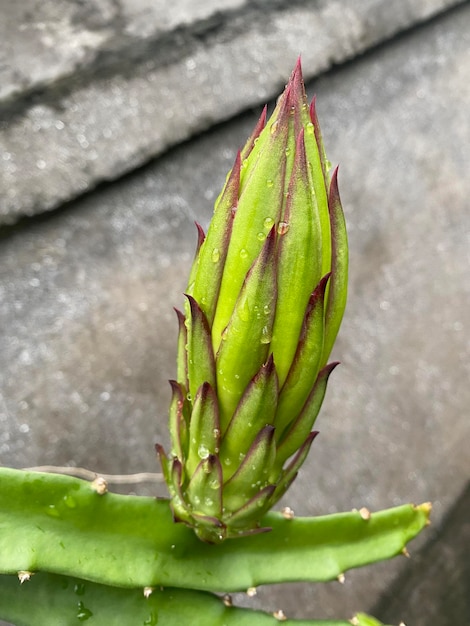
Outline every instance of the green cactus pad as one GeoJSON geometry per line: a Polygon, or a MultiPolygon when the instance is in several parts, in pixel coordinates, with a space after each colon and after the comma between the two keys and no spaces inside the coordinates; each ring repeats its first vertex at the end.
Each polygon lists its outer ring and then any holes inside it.
{"type": "MultiPolygon", "coordinates": [[[[177,589],[147,589],[148,598],[144,594],[144,589],[119,589],[64,576],[41,573],[20,585],[17,576],[0,576],[0,619],[6,619],[18,626],[75,626],[82,622],[89,626],[176,626],[191,624],[197,626],[278,626],[279,618],[264,612],[230,606],[228,601],[208,593],[177,589]]],[[[281,622],[287,626],[351,626],[351,621],[298,620],[288,619],[281,622]]],[[[372,623],[376,626],[381,626],[379,622],[356,621],[359,626],[366,626],[372,623]]]]}
{"type": "Polygon", "coordinates": [[[272,528],[272,532],[230,540],[218,545],[204,544],[185,525],[173,523],[168,501],[144,497],[111,494],[99,495],[91,483],[71,477],[0,468],[0,573],[15,574],[19,571],[44,571],[75,576],[101,583],[123,587],[170,586],[226,593],[264,584],[294,581],[331,581],[349,569],[392,557],[402,552],[407,543],[428,523],[430,505],[406,505],[368,515],[352,512],[313,518],[285,519],[280,513],[270,513],[262,518],[261,525],[272,528]]]}

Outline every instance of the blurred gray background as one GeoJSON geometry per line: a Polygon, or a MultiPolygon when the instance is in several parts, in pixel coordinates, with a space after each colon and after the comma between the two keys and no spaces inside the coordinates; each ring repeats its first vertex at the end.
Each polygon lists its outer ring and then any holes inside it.
{"type": "MultiPolygon", "coordinates": [[[[201,0],[96,0],[1,0],[0,33],[0,464],[19,468],[44,465],[85,467],[103,473],[159,472],[152,444],[167,441],[168,378],[175,376],[176,321],[172,306],[180,306],[196,242],[194,219],[207,226],[215,200],[238,148],[244,143],[263,105],[280,93],[300,52],[309,96],[315,93],[328,157],[340,166],[340,188],[349,229],[351,265],[349,304],[333,356],[343,363],[333,374],[318,425],[321,434],[285,502],[301,515],[315,515],[365,506],[372,510],[408,502],[433,501],[433,526],[409,547],[411,556],[346,574],[345,584],[297,585],[260,589],[257,598],[236,597],[237,603],[271,610],[282,608],[289,617],[349,618],[357,610],[373,611],[388,624],[466,626],[470,623],[469,433],[470,177],[470,3],[447,0],[201,0]]],[[[164,485],[151,482],[127,488],[138,493],[163,495],[164,485]]]]}

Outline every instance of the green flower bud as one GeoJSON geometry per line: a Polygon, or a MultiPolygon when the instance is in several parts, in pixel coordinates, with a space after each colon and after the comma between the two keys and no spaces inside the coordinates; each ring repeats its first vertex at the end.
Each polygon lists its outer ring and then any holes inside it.
{"type": "Polygon", "coordinates": [[[311,430],[321,406],[329,375],[337,363],[327,364],[345,309],[347,286],[347,238],[337,183],[337,168],[330,175],[330,165],[326,158],[314,104],[307,103],[299,61],[270,119],[266,124],[266,108],[243,150],[238,155],[215,206],[215,211],[206,238],[200,226],[198,246],[188,285],[185,314],[178,311],[179,329],[177,381],[172,381],[173,394],[170,409],[171,454],[167,457],[161,446],[157,447],[171,496],[175,519],[190,525],[202,539],[211,542],[267,530],[258,526],[261,518],[286,491],[306,457],[316,433],[311,430]]]}

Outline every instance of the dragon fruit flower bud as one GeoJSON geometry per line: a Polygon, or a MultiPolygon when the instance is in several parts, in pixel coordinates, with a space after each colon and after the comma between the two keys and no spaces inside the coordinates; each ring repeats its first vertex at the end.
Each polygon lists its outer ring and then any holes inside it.
{"type": "Polygon", "coordinates": [[[179,326],[177,381],[173,381],[170,411],[171,454],[167,456],[161,446],[157,446],[170,495],[174,518],[191,526],[202,540],[213,542],[268,530],[260,527],[260,520],[286,491],[306,457],[316,432],[311,430],[325,394],[328,378],[336,363],[327,364],[345,309],[347,286],[347,238],[337,183],[337,169],[331,172],[325,154],[314,102],[308,106],[299,61],[268,122],[265,108],[245,147],[238,154],[217,202],[206,237],[198,225],[199,242],[187,289],[185,313],[177,311],[179,326]]]}

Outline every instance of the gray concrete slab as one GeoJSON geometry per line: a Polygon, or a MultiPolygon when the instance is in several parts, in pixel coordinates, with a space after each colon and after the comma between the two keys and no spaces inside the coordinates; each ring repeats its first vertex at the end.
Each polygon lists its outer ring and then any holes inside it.
{"type": "Polygon", "coordinates": [[[298,55],[302,54],[307,79],[346,60],[449,7],[459,4],[459,0],[322,0],[318,2],[253,2],[204,0],[201,4],[180,0],[162,8],[162,2],[123,0],[119,3],[104,0],[88,5],[62,0],[58,11],[56,2],[20,3],[9,1],[3,23],[4,37],[0,37],[5,97],[11,97],[0,109],[0,224],[52,208],[93,188],[99,181],[116,179],[181,141],[274,96],[282,86],[298,55]]]}
{"type": "Polygon", "coordinates": [[[169,3],[164,0],[96,0],[92,3],[83,3],[72,0],[27,0],[21,3],[14,0],[3,0],[0,28],[0,103],[18,96],[23,97],[30,93],[62,81],[78,73],[97,71],[104,63],[134,55],[136,47],[141,51],[144,43],[151,38],[176,37],[175,31],[188,27],[192,28],[218,14],[230,12],[246,4],[246,0],[205,0],[199,3],[188,0],[178,0],[169,3]]]}
{"type": "MultiPolygon", "coordinates": [[[[286,502],[299,514],[318,514],[364,506],[372,510],[405,502],[433,500],[436,528],[462,491],[470,473],[468,450],[469,358],[468,306],[470,301],[469,257],[470,71],[469,3],[447,16],[322,77],[308,88],[317,93],[319,114],[330,160],[341,163],[340,184],[350,232],[351,274],[349,306],[334,354],[344,363],[332,377],[324,409],[317,423],[321,433],[286,502]]],[[[175,149],[142,170],[54,212],[3,230],[0,264],[1,357],[0,463],[17,467],[45,464],[85,466],[108,474],[156,470],[152,441],[166,441],[167,379],[174,375],[176,325],[171,306],[180,305],[195,242],[193,219],[208,223],[213,203],[237,149],[248,134],[256,116],[245,115],[175,149]]],[[[405,558],[348,574],[344,585],[300,585],[261,589],[256,599],[236,599],[273,610],[282,607],[288,616],[337,617],[372,607],[407,565],[405,558]]],[[[410,546],[412,556],[424,543],[425,537],[410,546]]],[[[146,485],[141,493],[164,491],[146,485]]]]}

